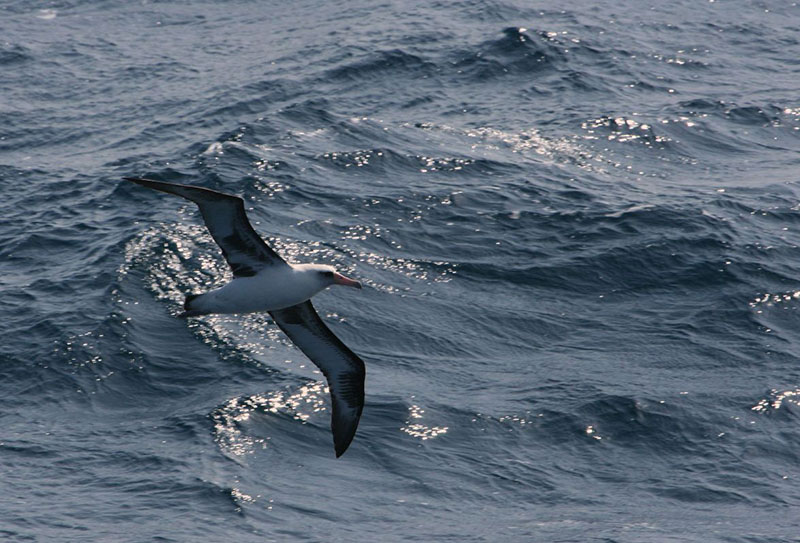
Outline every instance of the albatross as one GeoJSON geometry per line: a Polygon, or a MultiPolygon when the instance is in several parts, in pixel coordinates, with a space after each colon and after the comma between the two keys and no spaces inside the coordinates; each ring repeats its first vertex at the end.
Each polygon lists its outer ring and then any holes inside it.
{"type": "Polygon", "coordinates": [[[237,314],[257,312],[268,312],[276,324],[291,340],[322,372],[327,380],[332,401],[331,426],[336,457],[340,457],[347,449],[354,437],[364,405],[365,366],[362,360],[332,333],[316,312],[310,300],[312,296],[332,285],[340,285],[361,289],[361,283],[336,272],[332,266],[313,264],[292,264],[285,261],[260,238],[247,219],[243,198],[200,187],[170,183],[140,178],[127,177],[123,179],[142,186],[182,197],[195,203],[199,208],[207,229],[220,248],[233,273],[233,279],[222,287],[202,294],[187,294],[181,318],[212,314],[237,314]]]}

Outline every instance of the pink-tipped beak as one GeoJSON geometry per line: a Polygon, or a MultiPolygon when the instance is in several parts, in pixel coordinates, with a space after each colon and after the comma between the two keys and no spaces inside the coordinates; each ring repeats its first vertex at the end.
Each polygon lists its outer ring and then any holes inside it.
{"type": "Polygon", "coordinates": [[[362,288],[361,282],[346,277],[338,273],[334,273],[334,283],[340,285],[352,287],[360,289],[362,288]]]}

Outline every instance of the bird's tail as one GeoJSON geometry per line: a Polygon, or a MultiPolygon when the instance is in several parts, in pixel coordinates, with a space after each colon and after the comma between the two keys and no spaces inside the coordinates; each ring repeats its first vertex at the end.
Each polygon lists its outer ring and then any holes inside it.
{"type": "Polygon", "coordinates": [[[203,296],[203,294],[188,294],[185,299],[184,306],[184,312],[178,315],[179,318],[184,318],[203,315],[208,313],[204,311],[197,308],[197,300],[203,296]]]}

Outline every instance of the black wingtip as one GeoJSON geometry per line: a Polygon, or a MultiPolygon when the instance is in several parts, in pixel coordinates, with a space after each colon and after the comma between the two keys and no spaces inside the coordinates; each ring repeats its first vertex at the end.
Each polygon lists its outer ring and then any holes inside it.
{"type": "Polygon", "coordinates": [[[162,184],[160,182],[143,178],[129,177],[123,177],[123,180],[137,184],[143,186],[150,188],[154,188],[157,190],[161,190],[158,185],[162,184]]]}
{"type": "Polygon", "coordinates": [[[353,418],[342,417],[340,413],[337,413],[338,409],[334,407],[334,411],[331,422],[331,428],[333,436],[334,446],[336,457],[337,459],[347,450],[354,439],[361,415],[361,408],[353,418]]]}
{"type": "Polygon", "coordinates": [[[345,453],[353,439],[353,436],[346,440],[337,440],[335,435],[334,438],[334,446],[336,459],[340,457],[345,453]]]}
{"type": "Polygon", "coordinates": [[[353,437],[351,436],[346,442],[334,443],[335,453],[336,458],[341,457],[345,453],[349,446],[352,441],[353,437]]]}

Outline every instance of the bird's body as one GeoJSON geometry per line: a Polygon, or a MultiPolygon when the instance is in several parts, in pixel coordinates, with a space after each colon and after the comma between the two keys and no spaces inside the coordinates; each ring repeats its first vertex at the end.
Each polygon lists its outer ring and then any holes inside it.
{"type": "Polygon", "coordinates": [[[266,312],[287,308],[305,301],[326,288],[331,284],[321,272],[327,271],[335,274],[333,267],[305,264],[297,264],[284,267],[263,269],[253,276],[235,278],[224,286],[201,295],[193,297],[185,303],[186,316],[196,316],[206,314],[220,314],[266,312]]]}
{"type": "Polygon", "coordinates": [[[311,297],[329,286],[340,285],[361,288],[361,284],[338,273],[330,266],[311,264],[288,264],[260,238],[247,220],[243,200],[239,197],[203,188],[137,178],[124,178],[133,183],[186,198],[198,205],[209,232],[221,249],[233,272],[234,279],[222,287],[206,293],[187,295],[181,317],[192,317],[206,314],[268,312],[274,321],[323,373],[328,381],[332,402],[331,425],[337,457],[344,453],[354,437],[363,408],[365,369],[363,361],[336,337],[318,316],[310,301],[311,297]]]}

